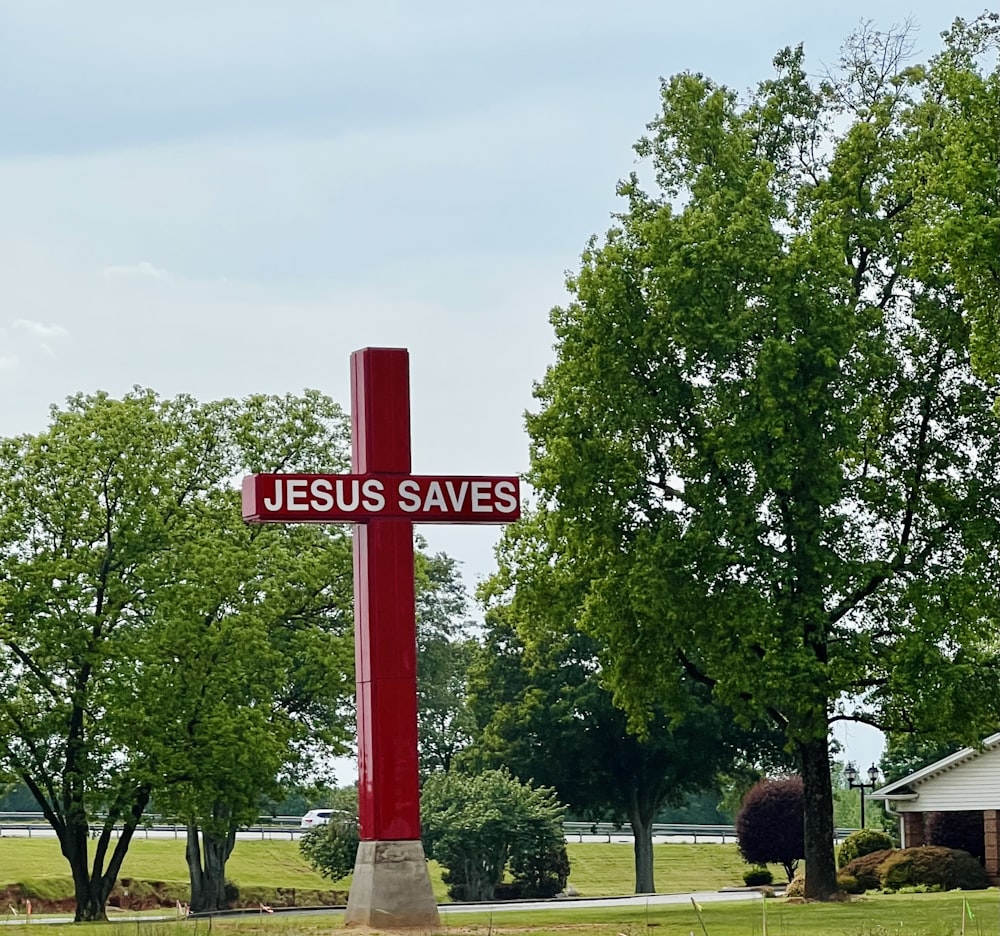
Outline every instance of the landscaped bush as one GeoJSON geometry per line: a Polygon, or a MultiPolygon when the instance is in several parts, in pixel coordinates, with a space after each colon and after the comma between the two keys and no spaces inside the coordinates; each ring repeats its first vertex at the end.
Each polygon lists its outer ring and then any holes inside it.
{"type": "Polygon", "coordinates": [[[744,881],[747,886],[759,886],[768,885],[773,882],[773,874],[769,869],[763,866],[757,865],[744,871],[743,876],[744,881]]]}
{"type": "Polygon", "coordinates": [[[985,841],[983,815],[982,811],[957,811],[953,812],[935,812],[927,813],[924,818],[925,844],[964,850],[982,862],[985,856],[985,841]]]}
{"type": "Polygon", "coordinates": [[[983,867],[969,852],[937,846],[927,845],[894,851],[883,863],[880,868],[881,887],[886,890],[897,890],[902,887],[920,885],[935,885],[944,890],[961,889],[983,889],[990,885],[989,877],[983,867]]]}
{"type": "Polygon", "coordinates": [[[522,783],[505,769],[467,776],[453,772],[432,775],[423,787],[421,799],[424,848],[427,857],[437,860],[445,869],[442,876],[452,900],[492,900],[508,870],[516,887],[506,889],[524,896],[553,896],[566,887],[569,868],[562,825],[564,809],[552,790],[522,783]]]}
{"type": "Polygon", "coordinates": [[[571,869],[567,851],[564,840],[554,843],[548,840],[547,830],[536,846],[529,845],[512,854],[510,859],[509,870],[517,885],[519,892],[519,898],[551,898],[565,889],[571,869]]]}
{"type": "Polygon", "coordinates": [[[866,854],[858,857],[849,862],[841,868],[840,875],[853,878],[857,883],[860,892],[879,889],[881,885],[880,866],[893,853],[894,849],[888,848],[866,854]]]}
{"type": "Polygon", "coordinates": [[[851,861],[858,857],[877,851],[893,848],[892,838],[885,832],[874,829],[862,829],[848,835],[838,849],[838,864],[842,869],[851,861]]]}
{"type": "Polygon", "coordinates": [[[334,881],[342,879],[353,871],[359,846],[359,831],[357,818],[353,814],[337,811],[332,815],[327,823],[308,830],[300,839],[300,851],[309,863],[322,874],[334,881]]]}
{"type": "Polygon", "coordinates": [[[744,797],[736,819],[736,830],[739,851],[746,861],[754,865],[777,863],[784,867],[790,882],[798,862],[804,856],[803,783],[799,776],[781,779],[765,779],[754,785],[744,797]]]}

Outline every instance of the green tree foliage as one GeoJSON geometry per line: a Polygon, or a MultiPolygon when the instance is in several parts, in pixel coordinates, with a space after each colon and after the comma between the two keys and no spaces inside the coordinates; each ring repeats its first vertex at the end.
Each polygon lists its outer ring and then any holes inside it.
{"type": "Polygon", "coordinates": [[[764,779],[751,788],[745,796],[735,823],[740,854],[749,863],[756,865],[778,863],[784,867],[789,881],[793,878],[799,860],[804,857],[804,801],[802,780],[798,777],[764,779]]]}
{"type": "Polygon", "coordinates": [[[941,739],[926,737],[910,733],[890,733],[887,738],[887,744],[879,763],[880,769],[887,783],[895,782],[910,774],[959,750],[963,745],[947,738],[941,739]]]}
{"type": "Polygon", "coordinates": [[[340,880],[352,872],[354,868],[360,840],[355,797],[355,808],[353,812],[341,811],[335,812],[327,823],[305,832],[300,841],[300,849],[303,855],[320,873],[334,881],[340,880]]]}
{"type": "Polygon", "coordinates": [[[606,682],[637,725],[675,689],[677,663],[745,718],[770,717],[783,732],[804,782],[807,897],[836,893],[828,729],[837,717],[973,740],[997,724],[995,633],[1000,562],[1000,440],[989,388],[970,371],[964,286],[950,266],[916,256],[933,217],[917,195],[914,165],[938,144],[920,120],[944,69],[963,75],[958,26],[930,68],[906,68],[907,37],[863,31],[849,41],[838,72],[817,87],[807,79],[802,48],[777,54],[774,76],[743,97],[701,75],[684,73],[662,82],[662,111],[637,146],[644,170],[619,186],[626,205],[603,242],[592,240],[568,285],[573,301],[552,313],[557,358],[535,391],[541,409],[527,418],[538,509],[509,534],[500,554],[517,614],[546,621],[565,581],[580,583],[574,608],[581,627],[601,639],[606,682]]]}
{"type": "Polygon", "coordinates": [[[449,893],[455,900],[491,900],[508,870],[524,896],[552,897],[565,887],[569,869],[562,829],[563,809],[552,790],[520,782],[505,770],[491,770],[472,776],[452,772],[432,774],[421,791],[421,814],[424,845],[428,858],[437,860],[446,870],[444,880],[449,886],[449,893]]]}
{"type": "MultiPolygon", "coordinates": [[[[324,551],[314,532],[292,541],[281,530],[248,529],[240,519],[239,493],[232,484],[241,471],[280,456],[288,466],[316,463],[343,434],[342,414],[322,396],[200,404],[187,396],[163,401],[150,391],[138,390],[117,401],[104,394],[72,397],[44,432],[0,442],[0,766],[23,781],[55,831],[73,876],[78,920],[104,919],[106,900],[150,797],[222,843],[212,860],[221,874],[232,824],[246,819],[307,736],[306,702],[327,717],[342,704],[337,687],[350,684],[350,633],[328,628],[326,577],[342,569],[343,546],[324,551]],[[305,660],[307,653],[332,652],[321,664],[305,660]],[[315,689],[333,671],[334,689],[315,689]]],[[[334,740],[336,719],[319,736],[334,740]]]]}
{"type": "Polygon", "coordinates": [[[450,770],[456,755],[470,743],[474,726],[466,701],[467,672],[477,643],[471,636],[468,598],[456,560],[442,553],[430,555],[418,550],[416,557],[417,700],[418,749],[420,773],[425,777],[434,772],[450,770]]]}
{"type": "Polygon", "coordinates": [[[38,806],[35,799],[26,785],[21,783],[19,784],[11,784],[4,788],[8,791],[0,798],[0,812],[32,812],[37,810],[38,806]]]}
{"type": "MultiPolygon", "coordinates": [[[[186,821],[192,911],[210,911],[226,908],[225,869],[239,827],[257,819],[262,795],[275,795],[280,783],[317,769],[317,759],[347,751],[353,664],[351,543],[344,526],[248,525],[241,518],[237,492],[227,488],[211,495],[203,512],[188,512],[182,538],[164,563],[161,595],[149,641],[139,650],[172,706],[162,709],[159,742],[164,782],[157,796],[158,809],[186,821]]],[[[225,404],[225,429],[234,471],[315,471],[347,468],[347,425],[339,405],[312,392],[303,397],[255,397],[225,404]]]]}
{"type": "Polygon", "coordinates": [[[993,11],[970,23],[958,19],[945,35],[945,48],[915,75],[926,92],[908,114],[909,139],[916,143],[908,165],[916,222],[906,236],[913,251],[915,272],[922,280],[953,281],[962,298],[962,310],[970,322],[972,362],[984,376],[1000,377],[1000,131],[1000,67],[996,56],[1000,48],[1000,16],[993,11]]]}
{"type": "Polygon", "coordinates": [[[603,685],[598,642],[564,622],[564,633],[547,632],[545,642],[526,643],[519,633],[509,608],[494,607],[486,613],[483,644],[470,671],[470,705],[480,729],[469,759],[480,766],[505,766],[517,776],[549,786],[578,814],[591,819],[629,821],[634,837],[637,894],[655,892],[651,825],[665,805],[680,805],[688,794],[713,784],[718,769],[729,765],[738,755],[737,745],[747,737],[734,729],[730,715],[713,704],[705,687],[677,675],[688,697],[683,718],[655,706],[641,736],[628,729],[626,715],[614,705],[611,693],[603,685]]]}
{"type": "Polygon", "coordinates": [[[732,823],[732,815],[722,810],[723,791],[717,776],[712,784],[699,792],[687,794],[677,806],[669,805],[661,808],[654,821],[658,823],[691,824],[703,825],[708,824],[718,824],[727,825],[732,823]]]}

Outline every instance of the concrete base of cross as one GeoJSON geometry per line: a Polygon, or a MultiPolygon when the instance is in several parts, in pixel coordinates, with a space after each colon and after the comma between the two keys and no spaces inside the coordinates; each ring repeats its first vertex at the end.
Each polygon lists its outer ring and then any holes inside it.
{"type": "Polygon", "coordinates": [[[360,841],[344,922],[346,926],[362,926],[383,929],[411,929],[428,931],[439,928],[440,920],[436,901],[433,894],[421,841],[360,841]]]}

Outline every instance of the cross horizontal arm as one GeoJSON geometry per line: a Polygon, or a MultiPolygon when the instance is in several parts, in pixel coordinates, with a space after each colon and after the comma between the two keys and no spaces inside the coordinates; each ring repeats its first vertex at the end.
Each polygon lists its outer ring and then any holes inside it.
{"type": "Polygon", "coordinates": [[[324,474],[257,474],[244,477],[242,490],[243,518],[251,522],[358,522],[395,519],[414,522],[505,523],[517,520],[520,515],[520,485],[517,476],[439,476],[371,474],[330,475],[324,474]]]}

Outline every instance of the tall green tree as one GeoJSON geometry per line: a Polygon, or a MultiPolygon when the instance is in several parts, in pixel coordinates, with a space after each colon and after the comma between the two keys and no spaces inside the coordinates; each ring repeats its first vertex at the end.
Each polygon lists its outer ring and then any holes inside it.
{"type": "Polygon", "coordinates": [[[156,767],[145,746],[156,701],[147,695],[135,639],[149,625],[149,597],[160,577],[158,565],[169,552],[185,512],[226,469],[216,419],[188,397],[163,402],[150,392],[137,391],[120,401],[102,395],[71,398],[64,410],[54,409],[47,431],[0,442],[0,680],[0,754],[4,767],[24,781],[55,832],[73,875],[77,920],[103,919],[105,902],[157,779],[156,767]],[[97,834],[93,859],[87,857],[92,823],[97,834]]]}
{"type": "MultiPolygon", "coordinates": [[[[323,761],[348,750],[353,678],[353,642],[351,544],[344,525],[248,525],[242,520],[238,493],[229,486],[205,500],[205,510],[188,512],[183,538],[164,564],[164,580],[145,657],[160,664],[163,695],[173,703],[162,711],[159,737],[162,780],[156,799],[159,809],[184,821],[188,827],[186,854],[191,884],[191,909],[196,912],[226,909],[225,870],[239,828],[256,820],[263,797],[278,795],[285,784],[321,771],[323,761]]],[[[303,397],[256,397],[226,403],[226,430],[235,471],[341,471],[347,464],[347,426],[340,408],[330,399],[311,393],[303,397]]]]}
{"type": "Polygon", "coordinates": [[[781,728],[805,786],[806,896],[824,898],[836,891],[828,729],[837,717],[974,738],[997,721],[999,679],[986,637],[996,628],[1000,537],[1000,438],[988,388],[970,370],[963,292],[947,265],[925,272],[911,246],[928,222],[915,195],[913,168],[919,153],[936,145],[916,119],[929,94],[925,69],[907,68],[908,37],[864,30],[848,42],[839,71],[817,87],[807,78],[802,47],[778,53],[774,76],[743,97],[699,74],[679,74],[662,83],[662,110],[636,148],[644,170],[619,186],[626,205],[603,241],[592,240],[568,286],[573,301],[552,313],[557,357],[536,390],[539,410],[527,419],[539,512],[525,521],[539,527],[549,553],[511,547],[500,555],[514,584],[515,608],[548,576],[582,581],[579,621],[606,646],[606,678],[617,700],[639,725],[676,679],[676,664],[746,718],[769,717],[781,728]]]}
{"type": "Polygon", "coordinates": [[[677,666],[677,702],[668,713],[661,704],[653,706],[641,736],[629,730],[625,713],[614,705],[610,691],[603,685],[599,646],[594,639],[570,627],[564,634],[546,630],[545,640],[524,642],[508,608],[496,607],[487,612],[483,644],[469,673],[470,705],[479,726],[476,742],[463,758],[481,767],[506,767],[521,779],[552,787],[575,813],[598,820],[629,821],[634,835],[635,893],[655,893],[652,824],[664,806],[681,804],[687,795],[714,784],[717,772],[737,759],[740,733],[735,730],[729,713],[713,704],[706,687],[688,680],[677,666]]]}
{"type": "MultiPolygon", "coordinates": [[[[234,815],[243,817],[290,755],[298,736],[289,719],[276,717],[283,696],[302,690],[302,682],[293,682],[273,631],[290,626],[285,592],[316,586],[316,576],[304,585],[297,551],[312,544],[280,544],[282,533],[254,534],[239,521],[239,495],[232,483],[252,457],[240,434],[283,458],[290,467],[325,451],[344,432],[339,407],[317,394],[274,402],[282,417],[250,433],[254,406],[228,401],[203,405],[186,396],[163,401],[150,391],[136,390],[119,401],[102,394],[72,397],[64,409],[53,409],[48,430],[0,442],[0,768],[24,782],[55,831],[72,872],[79,920],[103,920],[108,895],[151,795],[217,837],[234,815]],[[263,537],[255,554],[247,542],[256,535],[263,537]]],[[[339,682],[350,684],[348,652],[325,665],[340,668],[339,682]]]]}

